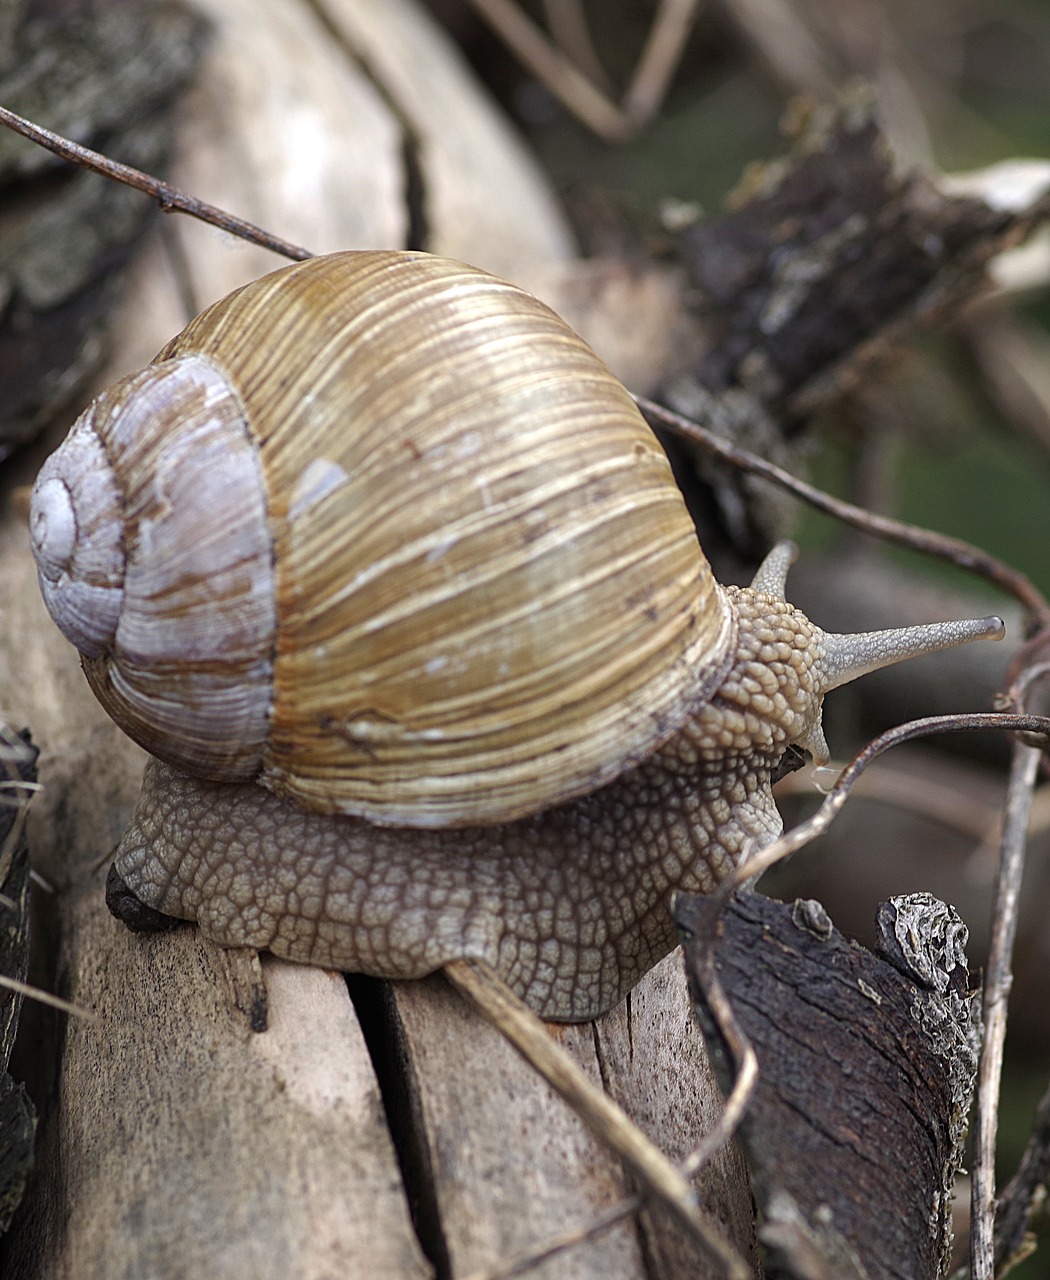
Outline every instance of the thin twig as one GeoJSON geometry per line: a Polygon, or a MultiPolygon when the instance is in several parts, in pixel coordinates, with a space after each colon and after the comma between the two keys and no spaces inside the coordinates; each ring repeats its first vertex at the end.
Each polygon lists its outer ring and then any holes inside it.
{"type": "Polygon", "coordinates": [[[750,1104],[759,1076],[758,1062],[753,1046],[741,1028],[718,974],[714,950],[723,933],[724,914],[729,898],[721,896],[702,899],[700,905],[704,928],[697,936],[699,944],[693,955],[697,977],[702,986],[707,1007],[732,1058],[735,1070],[733,1085],[717,1122],[681,1166],[688,1177],[692,1176],[732,1139],[750,1104]]]}
{"type": "Polygon", "coordinates": [[[612,85],[599,58],[591,37],[582,0],[545,0],[544,7],[547,25],[554,41],[565,55],[603,92],[612,96],[612,85]]]}
{"type": "Polygon", "coordinates": [[[273,235],[262,228],[188,195],[174,187],[139,170],[112,160],[29,121],[0,106],[0,123],[66,160],[141,191],[156,200],[164,212],[182,212],[245,240],[298,262],[315,256],[309,251],[273,235]]]}
{"type": "Polygon", "coordinates": [[[951,732],[994,731],[1022,731],[1050,738],[1050,717],[996,713],[975,713],[966,715],[947,715],[922,718],[890,729],[867,744],[847,765],[817,811],[807,819],[739,864],[719,885],[714,896],[727,898],[746,883],[787,858],[826,831],[842,808],[857,779],[868,765],[891,747],[922,737],[951,732]]]}
{"type": "Polygon", "coordinates": [[[24,740],[21,735],[12,730],[6,717],[0,715],[0,761],[12,761],[24,764],[32,761],[36,750],[24,740]]]}
{"type": "Polygon", "coordinates": [[[488,965],[476,960],[457,960],[444,965],[445,976],[480,1010],[559,1094],[599,1139],[615,1151],[647,1194],[655,1197],[671,1211],[693,1239],[718,1260],[731,1280],[746,1280],[752,1274],[741,1256],[700,1211],[695,1193],[679,1170],[600,1088],[596,1087],[574,1060],[548,1034],[541,1019],[520,1000],[488,965]]]}
{"type": "Polygon", "coordinates": [[[5,834],[0,842],[0,882],[6,880],[27,819],[27,809],[34,793],[41,789],[39,783],[27,780],[20,775],[35,758],[35,751],[22,737],[11,729],[6,720],[0,720],[0,810],[14,810],[10,817],[4,816],[5,834]]]}
{"type": "Polygon", "coordinates": [[[88,1022],[97,1022],[97,1016],[94,1012],[15,978],[0,973],[0,986],[8,989],[24,997],[57,1009],[88,1022]]]}
{"type": "Polygon", "coordinates": [[[1028,612],[1033,630],[1050,629],[1050,603],[1029,578],[1001,560],[962,540],[876,514],[832,496],[759,457],[728,442],[701,425],[644,397],[635,396],[636,401],[645,416],[705,449],[733,467],[763,477],[817,508],[848,524],[895,544],[932,555],[983,577],[1016,598],[1028,612]]]}
{"type": "MultiPolygon", "coordinates": [[[[686,41],[699,0],[662,0],[622,105],[618,105],[604,87],[608,82],[600,68],[597,76],[589,75],[536,25],[513,0],[472,0],[475,9],[541,82],[588,127],[608,142],[624,142],[635,136],[659,108],[686,41]]],[[[567,32],[563,26],[557,38],[564,47],[567,37],[579,42],[579,31],[567,32]]],[[[587,56],[587,63],[593,66],[597,59],[587,56]]],[[[589,35],[584,45],[589,48],[589,35]]]]}
{"type": "Polygon", "coordinates": [[[38,885],[41,890],[51,895],[55,895],[57,891],[54,885],[49,881],[39,872],[33,868],[30,868],[29,875],[30,881],[38,885]]]}
{"type": "MultiPolygon", "coordinates": [[[[997,837],[1001,826],[1001,813],[999,808],[967,794],[962,781],[944,782],[931,777],[924,771],[910,772],[906,769],[882,765],[865,773],[853,792],[856,797],[909,813],[939,824],[972,840],[983,841],[997,837]]],[[[777,783],[776,795],[810,798],[815,795],[814,781],[804,771],[787,776],[777,783]]]]}
{"type": "Polygon", "coordinates": [[[13,802],[17,804],[23,804],[34,794],[42,790],[42,783],[21,779],[1,779],[0,784],[0,806],[13,802]]]}
{"type": "MultiPolygon", "coordinates": [[[[714,958],[725,902],[708,898],[700,905],[711,906],[695,958],[707,1005],[733,1060],[735,1071],[734,1083],[717,1122],[701,1141],[677,1167],[683,1178],[692,1178],[732,1139],[751,1101],[759,1076],[757,1057],[752,1045],[740,1027],[717,972],[714,958]]],[[[637,1196],[621,1202],[583,1226],[550,1238],[541,1245],[504,1260],[494,1268],[472,1274],[464,1280],[508,1280],[571,1248],[577,1247],[616,1225],[642,1207],[643,1200],[637,1196]]],[[[542,1022],[529,1012],[545,1042],[553,1045],[543,1030],[542,1022]]],[[[538,1068],[556,1089],[562,1090],[542,1069],[538,1068]]],[[[595,1129],[602,1141],[607,1141],[604,1131],[595,1129]]],[[[501,1022],[496,1024],[504,1035],[508,1035],[501,1022]]],[[[452,981],[458,984],[457,974],[448,974],[452,981]]],[[[576,1110],[576,1098],[567,1099],[576,1110]]],[[[595,1090],[598,1098],[605,1100],[605,1095],[595,1090]]],[[[522,1050],[529,1061],[533,1061],[530,1053],[522,1050]]]]}
{"type": "MultiPolygon", "coordinates": [[[[702,950],[697,960],[708,1006],[734,1061],[735,1071],[734,1083],[717,1123],[677,1167],[683,1178],[692,1178],[732,1139],[750,1103],[758,1078],[757,1056],[739,1025],[715,968],[714,949],[719,933],[718,922],[724,904],[717,904],[709,927],[704,932],[702,950]]],[[[612,1207],[586,1224],[545,1240],[542,1244],[503,1260],[493,1268],[473,1273],[463,1280],[506,1280],[526,1272],[557,1255],[587,1242],[637,1212],[645,1204],[641,1196],[633,1196],[612,1207]]]]}
{"type": "Polygon", "coordinates": [[[548,40],[544,32],[529,19],[512,0],[472,0],[475,9],[547,88],[590,129],[607,141],[624,141],[636,132],[636,127],[620,108],[548,40]]]}
{"type": "Polygon", "coordinates": [[[655,16],[637,65],[623,100],[625,114],[641,127],[655,115],[664,99],[692,28],[699,0],[663,0],[655,16]]]}
{"type": "Polygon", "coordinates": [[[461,1280],[507,1280],[532,1270],[560,1254],[587,1243],[631,1216],[643,1207],[645,1201],[639,1196],[633,1196],[619,1202],[584,1225],[547,1238],[543,1243],[502,1260],[490,1268],[469,1273],[461,1280]]]}
{"type": "Polygon", "coordinates": [[[1030,800],[1038,773],[1041,751],[1019,741],[1015,746],[1004,819],[1002,851],[985,979],[983,1005],[984,1033],[978,1079],[971,1192],[971,1275],[974,1280],[993,1280],[995,1273],[994,1244],[995,1198],[995,1156],[1001,1076],[1005,1041],[1008,997],[1012,981],[1012,954],[1016,932],[1030,800]]]}
{"type": "MultiPolygon", "coordinates": [[[[723,907],[719,903],[704,934],[702,948],[697,960],[708,1006],[733,1059],[735,1070],[734,1083],[717,1122],[701,1141],[677,1167],[683,1178],[692,1178],[732,1139],[750,1103],[758,1078],[757,1055],[739,1025],[715,968],[714,953],[723,907]]],[[[637,1212],[645,1203],[639,1195],[613,1206],[587,1224],[548,1239],[542,1244],[502,1261],[493,1268],[472,1274],[464,1280],[509,1280],[568,1250],[587,1242],[637,1212]]],[[[547,1038],[540,1021],[536,1019],[540,1034],[547,1038]]],[[[605,1141],[604,1131],[594,1130],[605,1141]]],[[[449,974],[452,981],[457,982],[456,974],[449,974]]],[[[505,1034],[502,1023],[498,1023],[499,1030],[505,1034]]],[[[575,1099],[567,1099],[575,1109],[575,1099]]]]}
{"type": "Polygon", "coordinates": [[[1050,340],[1044,330],[1026,324],[1010,311],[1000,298],[996,298],[956,324],[954,334],[964,343],[985,395],[1020,435],[1034,443],[1045,456],[1050,453],[1050,340]]]}
{"type": "Polygon", "coordinates": [[[807,24],[798,5],[785,0],[726,0],[721,7],[723,15],[736,26],[743,40],[752,45],[758,57],[793,94],[802,93],[820,98],[831,98],[837,95],[840,81],[830,66],[832,60],[821,42],[807,24]]]}
{"type": "MultiPolygon", "coordinates": [[[[993,1280],[995,1273],[995,1157],[1001,1078],[1006,1033],[1008,1000],[1012,981],[1012,957],[1017,928],[1031,801],[1039,770],[1041,750],[1021,740],[1015,744],[1003,824],[1000,862],[983,992],[984,1031],[978,1077],[971,1193],[971,1275],[974,1280],[993,1280]]],[[[1050,668],[1044,663],[1025,672],[1008,694],[1013,704],[1022,708],[1031,685],[1050,674],[1050,668]]]]}

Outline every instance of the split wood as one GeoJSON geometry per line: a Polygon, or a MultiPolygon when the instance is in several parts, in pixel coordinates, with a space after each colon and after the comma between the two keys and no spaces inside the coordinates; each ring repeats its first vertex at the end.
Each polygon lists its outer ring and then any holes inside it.
{"type": "MultiPolygon", "coordinates": [[[[543,1030],[543,1024],[484,966],[467,960],[446,966],[446,974],[574,1106],[596,1133],[619,1153],[644,1188],[667,1204],[690,1233],[723,1260],[731,1277],[749,1275],[741,1257],[704,1222],[683,1171],[675,1168],[606,1095],[595,1088],[543,1030]]],[[[994,954],[990,959],[984,1006],[995,1028],[982,1047],[981,1096],[984,1100],[974,1177],[973,1273],[975,1280],[990,1280],[995,1270],[991,1251],[994,1180],[990,1163],[996,1126],[998,1082],[1023,851],[1024,822],[1040,753],[1030,746],[1018,746],[1015,756],[993,933],[994,954]]],[[[643,413],[736,467],[769,479],[817,508],[885,540],[928,553],[983,576],[1014,596],[1027,609],[1033,631],[1050,630],[1050,605],[1027,577],[982,550],[961,541],[879,516],[828,495],[650,400],[637,398],[643,413]]],[[[1020,730],[1043,735],[1050,733],[1050,720],[1036,716],[993,714],[926,718],[880,735],[851,761],[815,815],[739,866],[716,891],[720,903],[747,881],[803,846],[829,826],[864,767],[893,744],[933,733],[979,729],[1020,730]]],[[[69,161],[141,190],[156,200],[164,212],[182,212],[296,261],[313,254],[127,165],[119,164],[0,107],[0,123],[69,161]]],[[[732,1133],[755,1083],[754,1055],[746,1041],[736,1043],[736,1079],[721,1120],[686,1166],[692,1172],[732,1133]]],[[[664,3],[659,15],[687,27],[693,5],[664,3]]],[[[637,1206],[633,1200],[604,1216],[601,1222],[610,1224],[637,1206]]],[[[667,36],[661,75],[669,76],[667,55],[683,37],[667,36]]],[[[728,1028],[733,1029],[732,1012],[722,999],[728,1028]]],[[[712,970],[712,989],[717,999],[721,991],[712,970]]],[[[659,77],[649,70],[650,85],[659,84],[659,77]]]]}
{"type": "Polygon", "coordinates": [[[752,1273],[747,1264],[700,1211],[696,1195],[684,1175],[601,1088],[593,1084],[581,1067],[550,1037],[541,1019],[519,999],[487,963],[469,959],[447,962],[443,970],[447,978],[485,1016],[563,1098],[600,1141],[617,1154],[643,1190],[665,1204],[694,1239],[722,1264],[730,1280],[748,1280],[752,1273]]]}

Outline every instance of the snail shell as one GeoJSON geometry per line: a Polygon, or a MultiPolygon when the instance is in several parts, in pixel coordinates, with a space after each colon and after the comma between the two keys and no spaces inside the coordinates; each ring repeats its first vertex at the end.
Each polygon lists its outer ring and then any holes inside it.
{"type": "Polygon", "coordinates": [[[258,779],[273,791],[318,811],[357,814],[384,824],[443,826],[500,822],[533,813],[604,785],[651,753],[690,717],[725,673],[733,642],[733,613],[709,569],[662,450],[625,390],[576,334],[532,296],[473,268],[419,253],[342,253],[287,267],[247,286],[201,313],[148,367],[99,396],[40,474],[30,510],[33,544],[48,610],[80,651],[91,687],[115,720],[148,751],[182,771],[213,779],[258,779]]]}

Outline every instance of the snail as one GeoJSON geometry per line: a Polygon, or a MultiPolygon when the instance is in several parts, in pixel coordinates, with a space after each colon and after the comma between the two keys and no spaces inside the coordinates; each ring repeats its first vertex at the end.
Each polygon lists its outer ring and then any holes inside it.
{"type": "Polygon", "coordinates": [[[146,367],[99,395],[40,471],[30,503],[31,539],[44,599],[107,713],[152,756],[114,867],[134,903],[197,924],[220,945],[262,948],[294,960],[395,978],[417,977],[465,955],[485,959],[545,1018],[582,1021],[612,1006],[675,943],[668,902],[674,889],[706,891],[745,853],[782,829],[769,786],[791,744],[827,761],[820,714],[825,693],[860,674],[914,655],[1004,633],[998,618],[847,636],[824,633],[784,599],[791,548],[775,547],[747,589],[716,583],[661,448],[627,391],[556,314],[522,290],[466,265],[411,252],[345,252],[279,269],[207,308],[146,367]]]}

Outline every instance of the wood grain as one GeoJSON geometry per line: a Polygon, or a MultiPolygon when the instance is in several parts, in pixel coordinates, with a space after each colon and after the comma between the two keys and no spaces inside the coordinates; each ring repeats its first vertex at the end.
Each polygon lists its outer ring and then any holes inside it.
{"type": "MultiPolygon", "coordinates": [[[[567,1230],[582,1227],[634,1190],[619,1161],[594,1140],[581,1122],[500,1036],[438,978],[421,983],[392,984],[388,1014],[401,1061],[418,1166],[428,1168],[427,1184],[442,1249],[455,1276],[480,1271],[567,1230]],[[466,1055],[486,1066],[482,1073],[465,1069],[466,1055]]],[[[594,1024],[550,1026],[557,1041],[666,1152],[680,1159],[694,1147],[721,1104],[690,1010],[679,955],[674,954],[642,981],[625,1003],[594,1024]]],[[[715,1277],[723,1274],[664,1210],[649,1210],[638,1225],[629,1221],[529,1273],[552,1280],[556,1277],[715,1277]]],[[[702,1208],[747,1258],[756,1259],[748,1176],[735,1147],[702,1174],[698,1184],[702,1208]]]]}

